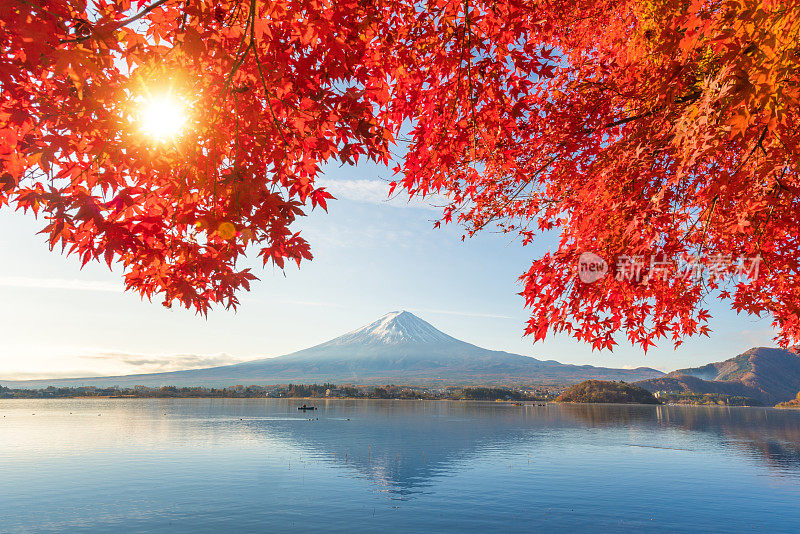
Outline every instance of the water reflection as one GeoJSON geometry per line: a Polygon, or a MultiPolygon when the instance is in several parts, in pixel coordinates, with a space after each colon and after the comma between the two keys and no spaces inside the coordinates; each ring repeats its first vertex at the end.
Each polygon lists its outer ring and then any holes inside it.
{"type": "Polygon", "coordinates": [[[613,406],[591,405],[560,405],[560,411],[566,417],[573,418],[590,427],[620,427],[632,425],[642,428],[676,430],[703,435],[714,439],[721,448],[740,450],[748,457],[760,460],[767,466],[782,474],[800,473],[800,412],[760,408],[703,406],[691,407],[665,406],[613,406]]]}
{"type": "Polygon", "coordinates": [[[395,496],[401,497],[426,490],[433,479],[499,451],[534,450],[544,434],[551,435],[551,430],[560,418],[542,408],[527,410],[505,405],[419,402],[328,402],[318,411],[310,425],[266,423],[261,420],[251,420],[246,424],[252,433],[260,437],[272,436],[294,449],[304,450],[310,458],[319,459],[352,471],[371,480],[395,496]],[[525,421],[536,422],[537,427],[551,429],[544,433],[532,432],[532,426],[525,421]]]}
{"type": "Polygon", "coordinates": [[[566,405],[516,407],[501,403],[402,401],[320,401],[314,414],[299,414],[294,401],[258,399],[0,401],[0,517],[9,517],[9,530],[169,531],[177,524],[187,531],[253,530],[286,531],[295,529],[349,532],[450,530],[480,532],[493,529],[594,531],[601,530],[750,530],[753,523],[773,532],[789,531],[800,522],[800,413],[759,408],[566,405]]]}
{"type": "Polygon", "coordinates": [[[601,446],[644,447],[689,451],[714,448],[756,459],[781,474],[798,475],[800,471],[800,414],[761,408],[569,405],[558,405],[518,407],[493,403],[328,401],[307,426],[251,418],[244,424],[257,439],[276,439],[287,447],[305,452],[307,456],[353,471],[400,497],[424,491],[436,478],[495,455],[529,455],[544,447],[570,448],[573,439],[595,439],[592,430],[604,430],[601,446]]]}

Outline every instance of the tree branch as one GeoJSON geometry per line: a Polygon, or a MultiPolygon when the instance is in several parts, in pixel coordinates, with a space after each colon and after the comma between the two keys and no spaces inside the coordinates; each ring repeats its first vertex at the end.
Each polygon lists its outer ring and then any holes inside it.
{"type": "MultiPolygon", "coordinates": [[[[160,6],[169,1],[170,0],[158,0],[138,13],[113,25],[110,31],[115,31],[143,17],[160,6]]],[[[63,39],[59,40],[59,44],[73,43],[77,43],[85,41],[92,37],[92,32],[87,35],[78,37],[71,39],[63,39]]]]}

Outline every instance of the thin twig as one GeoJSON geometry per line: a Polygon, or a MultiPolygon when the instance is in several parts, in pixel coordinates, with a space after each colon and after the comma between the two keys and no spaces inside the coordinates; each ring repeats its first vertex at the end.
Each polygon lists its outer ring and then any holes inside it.
{"type": "Polygon", "coordinates": [[[282,127],[275,114],[269,95],[269,91],[263,72],[262,66],[258,55],[258,51],[255,46],[256,40],[254,27],[255,17],[255,0],[251,0],[250,41],[249,47],[253,48],[254,55],[261,82],[265,92],[265,96],[273,121],[277,127],[282,139],[284,143],[284,147],[288,152],[288,142],[283,132],[282,127]]]}
{"type": "MultiPolygon", "coordinates": [[[[140,12],[130,17],[119,22],[112,26],[111,31],[115,31],[143,17],[169,0],[158,0],[140,12]]],[[[74,43],[82,42],[91,38],[94,34],[90,33],[87,35],[78,37],[71,39],[61,39],[59,44],[74,43]]]]}

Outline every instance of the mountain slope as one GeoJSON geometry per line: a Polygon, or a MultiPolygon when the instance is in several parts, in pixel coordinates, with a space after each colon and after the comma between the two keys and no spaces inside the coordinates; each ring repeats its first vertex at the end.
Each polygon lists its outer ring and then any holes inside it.
{"type": "Polygon", "coordinates": [[[737,381],[719,381],[707,380],[690,375],[679,374],[675,372],[664,376],[634,383],[638,386],[651,392],[662,391],[677,393],[706,394],[717,394],[735,396],[748,397],[768,404],[770,401],[765,399],[764,393],[737,381]]]}
{"type": "Polygon", "coordinates": [[[413,314],[404,311],[390,313],[368,325],[321,344],[280,357],[262,359],[219,367],[153,374],[16,382],[2,382],[9,387],[40,387],[48,385],[147,385],[187,385],[271,384],[291,382],[317,382],[332,381],[358,383],[467,383],[472,382],[493,383],[513,381],[573,383],[588,379],[621,380],[632,381],[661,376],[662,372],[650,368],[614,369],[560,364],[552,360],[542,361],[530,357],[482,348],[449,336],[413,314]]]}
{"type": "Polygon", "coordinates": [[[651,391],[674,391],[694,393],[717,393],[751,397],[767,404],[773,404],[793,398],[800,389],[800,356],[791,350],[773,348],[757,347],[749,350],[733,358],[720,362],[711,363],[704,366],[677,370],[662,377],[648,380],[636,384],[651,391]]]}

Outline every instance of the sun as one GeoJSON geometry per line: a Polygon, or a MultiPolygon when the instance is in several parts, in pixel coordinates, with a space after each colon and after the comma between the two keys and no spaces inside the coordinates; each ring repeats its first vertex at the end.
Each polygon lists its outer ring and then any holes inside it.
{"type": "Polygon", "coordinates": [[[170,93],[164,93],[139,99],[139,125],[143,134],[157,142],[166,142],[174,140],[179,137],[185,128],[188,118],[188,110],[186,104],[181,99],[170,93]]]}

